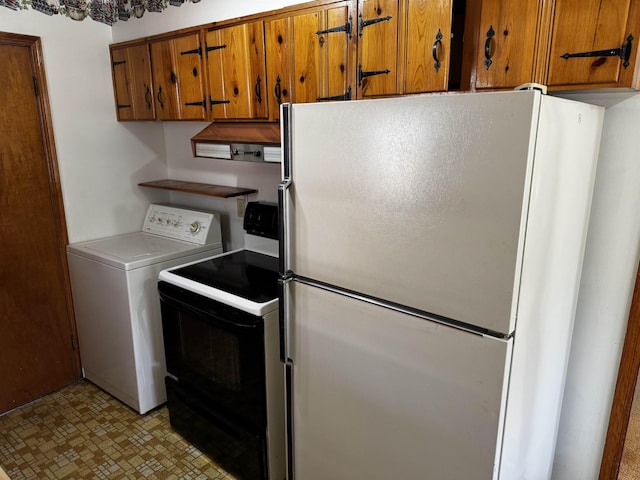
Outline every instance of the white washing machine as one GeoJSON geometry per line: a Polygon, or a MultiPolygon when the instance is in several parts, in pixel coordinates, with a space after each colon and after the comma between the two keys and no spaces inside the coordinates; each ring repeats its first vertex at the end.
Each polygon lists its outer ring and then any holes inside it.
{"type": "Polygon", "coordinates": [[[148,210],[141,231],[127,234],[68,245],[67,251],[83,376],[142,414],[167,401],[164,380],[166,373],[159,298],[157,291],[158,274],[162,270],[220,254],[223,250],[219,215],[214,213],[151,204],[148,210]]]}

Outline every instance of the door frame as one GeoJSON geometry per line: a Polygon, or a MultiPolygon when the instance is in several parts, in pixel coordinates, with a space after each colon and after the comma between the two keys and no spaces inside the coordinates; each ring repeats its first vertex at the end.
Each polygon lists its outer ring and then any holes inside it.
{"type": "Polygon", "coordinates": [[[68,243],[68,237],[62,190],[60,179],[51,112],[44,63],[42,44],[40,37],[28,35],[0,32],[0,45],[8,45],[29,48],[32,66],[34,73],[34,87],[37,91],[36,99],[38,107],[43,148],[48,175],[49,195],[52,204],[53,218],[57,234],[56,243],[57,243],[58,257],[63,272],[65,300],[69,314],[68,320],[74,348],[74,362],[78,378],[80,378],[81,370],[79,350],[77,346],[77,334],[68,266],[66,260],[66,247],[68,243]]]}
{"type": "Polygon", "coordinates": [[[640,267],[637,274],[623,347],[606,438],[599,476],[599,480],[617,480],[619,468],[622,457],[627,430],[640,364],[640,267]]]}

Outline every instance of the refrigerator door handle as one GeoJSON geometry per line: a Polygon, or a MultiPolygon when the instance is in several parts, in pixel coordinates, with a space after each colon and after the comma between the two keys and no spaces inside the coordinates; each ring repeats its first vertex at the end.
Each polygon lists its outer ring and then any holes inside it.
{"type": "Polygon", "coordinates": [[[278,282],[279,316],[280,353],[280,358],[282,363],[286,363],[291,361],[290,350],[290,330],[291,326],[290,319],[290,304],[289,283],[291,282],[292,278],[281,278],[278,282]]]}
{"type": "Polygon", "coordinates": [[[278,190],[278,218],[279,240],[279,272],[281,277],[286,278],[290,273],[289,251],[290,249],[288,221],[289,219],[289,194],[288,190],[291,184],[291,180],[287,179],[282,181],[279,185],[278,190]]]}
{"type": "Polygon", "coordinates": [[[287,103],[281,106],[281,124],[283,155],[282,170],[282,180],[278,187],[279,243],[279,268],[281,277],[286,277],[290,273],[289,250],[290,252],[289,223],[289,188],[292,182],[291,177],[291,153],[292,149],[291,122],[291,114],[292,116],[291,104],[287,103]]]}

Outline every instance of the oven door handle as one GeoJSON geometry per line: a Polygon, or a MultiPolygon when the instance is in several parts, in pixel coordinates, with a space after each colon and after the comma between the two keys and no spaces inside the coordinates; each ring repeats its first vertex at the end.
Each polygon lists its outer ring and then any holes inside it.
{"type": "MultiPolygon", "coordinates": [[[[223,317],[223,313],[212,309],[210,310],[204,309],[182,300],[166,291],[167,287],[160,284],[164,283],[171,288],[166,282],[159,282],[159,294],[161,301],[165,302],[168,306],[177,308],[181,311],[186,311],[194,314],[201,318],[205,318],[208,323],[224,328],[248,331],[261,328],[263,324],[261,317],[257,317],[248,313],[242,316],[248,321],[239,322],[223,317]]],[[[234,307],[226,307],[231,310],[234,307]]],[[[213,299],[211,302],[215,302],[213,299]]]]}

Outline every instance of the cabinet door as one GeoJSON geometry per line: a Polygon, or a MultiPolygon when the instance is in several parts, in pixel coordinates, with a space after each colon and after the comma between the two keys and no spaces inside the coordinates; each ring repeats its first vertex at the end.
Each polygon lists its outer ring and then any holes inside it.
{"type": "Polygon", "coordinates": [[[406,11],[406,31],[404,36],[406,43],[406,56],[404,74],[404,93],[414,93],[436,91],[445,91],[448,87],[449,64],[451,40],[452,0],[408,0],[406,11]]]}
{"type": "Polygon", "coordinates": [[[358,30],[359,59],[357,76],[358,86],[358,98],[397,94],[398,62],[398,13],[399,7],[398,0],[361,0],[359,5],[358,30]]]}
{"type": "Polygon", "coordinates": [[[270,120],[275,120],[279,119],[279,113],[280,105],[285,102],[291,102],[291,68],[288,62],[292,49],[292,22],[290,18],[284,18],[265,22],[265,39],[267,74],[267,93],[269,116],[270,120]]]}
{"type": "Polygon", "coordinates": [[[209,90],[209,107],[214,119],[268,119],[266,92],[266,77],[263,23],[259,21],[207,32],[206,45],[208,60],[209,90]]]}
{"type": "Polygon", "coordinates": [[[480,22],[477,54],[476,59],[476,88],[511,88],[524,83],[535,81],[537,31],[539,14],[539,0],[483,0],[480,22]]]}
{"type": "Polygon", "coordinates": [[[152,43],[151,49],[157,118],[163,120],[205,120],[206,116],[204,88],[202,78],[202,52],[198,32],[152,43]]]}
{"type": "Polygon", "coordinates": [[[118,120],[153,120],[155,116],[152,90],[150,55],[148,43],[136,46],[119,48],[111,51],[113,81],[116,106],[118,120]]]}
{"type": "Polygon", "coordinates": [[[345,5],[293,17],[294,54],[293,52],[294,103],[302,103],[331,100],[349,100],[351,96],[351,83],[348,75],[353,71],[349,66],[349,37],[352,36],[348,9],[345,5]]]}
{"type": "Polygon", "coordinates": [[[619,85],[621,75],[631,77],[635,66],[635,60],[640,32],[640,20],[637,6],[632,10],[632,3],[639,4],[630,0],[620,0],[615,2],[599,0],[556,0],[548,78],[548,86],[561,86],[586,85],[597,87],[629,86],[630,78],[626,85],[619,85]]]}

